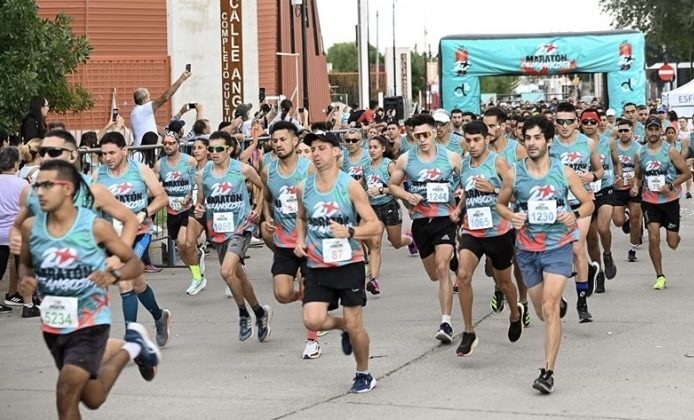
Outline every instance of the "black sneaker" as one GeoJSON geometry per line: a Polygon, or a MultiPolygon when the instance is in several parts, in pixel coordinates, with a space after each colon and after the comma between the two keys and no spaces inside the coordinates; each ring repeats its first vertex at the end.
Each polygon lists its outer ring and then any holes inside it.
{"type": "Polygon", "coordinates": [[[554,382],[553,371],[542,368],[540,374],[533,384],[533,388],[539,391],[544,394],[550,394],[553,390],[554,382]]]}
{"type": "Polygon", "coordinates": [[[528,302],[527,302],[522,303],[522,304],[524,308],[523,315],[523,325],[524,327],[528,327],[531,323],[531,318],[529,310],[528,302]]]}
{"type": "Polygon", "coordinates": [[[560,303],[560,318],[564,318],[566,314],[568,308],[568,304],[566,300],[562,297],[560,303]]]}
{"type": "Polygon", "coordinates": [[[596,280],[596,284],[595,293],[602,294],[600,293],[605,293],[605,275],[602,271],[597,274],[596,280]]]}
{"type": "Polygon", "coordinates": [[[587,297],[591,296],[595,291],[596,283],[596,277],[599,271],[600,271],[600,267],[599,263],[594,261],[590,261],[588,265],[588,289],[586,292],[587,297]]]}
{"type": "Polygon", "coordinates": [[[495,286],[494,292],[492,297],[490,301],[490,308],[493,312],[500,313],[503,311],[505,305],[504,302],[505,298],[503,292],[499,288],[495,286]]]}
{"type": "Polygon", "coordinates": [[[451,260],[450,259],[449,267],[452,272],[457,273],[457,272],[459,268],[459,262],[456,254],[454,252],[454,254],[451,260]]]}
{"type": "Polygon", "coordinates": [[[353,351],[350,339],[348,334],[347,331],[343,331],[341,337],[341,344],[342,350],[345,355],[350,355],[353,351]]]}
{"type": "Polygon", "coordinates": [[[692,198],[692,194],[689,192],[687,192],[686,195],[686,199],[690,199],[692,198]]]}
{"type": "Polygon", "coordinates": [[[628,253],[628,262],[634,262],[638,261],[638,258],[636,256],[636,250],[629,250],[628,253]]]}
{"type": "Polygon", "coordinates": [[[592,322],[592,315],[589,313],[588,308],[587,301],[584,299],[579,299],[578,303],[577,304],[577,310],[579,318],[579,323],[585,323],[592,322]]]}
{"type": "Polygon", "coordinates": [[[8,312],[12,311],[12,308],[9,306],[3,305],[5,304],[0,304],[0,313],[3,312],[8,312]]]}
{"type": "Polygon", "coordinates": [[[22,318],[28,318],[39,317],[40,315],[40,311],[38,307],[39,306],[33,305],[31,307],[27,306],[23,306],[22,311],[22,318]]]}
{"type": "Polygon", "coordinates": [[[614,278],[618,272],[611,254],[603,254],[604,270],[604,274],[606,278],[610,280],[614,278]]]}
{"type": "Polygon", "coordinates": [[[474,332],[469,333],[467,332],[463,332],[461,342],[459,346],[456,351],[457,356],[466,356],[471,355],[478,343],[478,340],[474,332]]]}
{"type": "Polygon", "coordinates": [[[519,308],[520,315],[519,319],[515,321],[510,321],[507,335],[510,342],[516,342],[520,337],[523,331],[523,322],[524,314],[525,310],[523,305],[519,301],[517,304],[518,310],[519,308]]]}
{"type": "Polygon", "coordinates": [[[22,306],[23,304],[23,300],[22,296],[18,293],[11,294],[7,293],[5,295],[4,304],[10,306],[22,306]]]}
{"type": "Polygon", "coordinates": [[[440,324],[440,328],[436,334],[435,338],[443,344],[450,344],[452,341],[453,331],[451,326],[448,322],[444,322],[440,324]]]}

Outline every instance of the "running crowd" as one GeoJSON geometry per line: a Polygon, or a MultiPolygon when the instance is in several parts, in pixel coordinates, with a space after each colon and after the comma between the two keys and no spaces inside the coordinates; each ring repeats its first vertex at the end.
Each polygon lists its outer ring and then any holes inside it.
{"type": "Polygon", "coordinates": [[[246,254],[254,238],[261,238],[274,255],[271,270],[275,300],[285,305],[300,300],[307,333],[302,358],[314,359],[322,355],[318,337],[329,330],[340,330],[342,352],[355,357],[356,371],[351,392],[366,393],[377,385],[369,370],[369,337],[363,322],[367,294],[380,295],[383,233],[393,248],[407,248],[407,254],[419,255],[426,275],[437,284],[441,318],[433,337],[444,345],[453,343],[452,305],[457,293],[464,323],[456,355],[469,357],[480,341],[472,319],[473,275],[482,259],[492,295],[489,308],[498,313],[509,307],[508,340],[515,343],[532,321],[529,305],[544,324],[544,363],[532,386],[543,394],[552,392],[564,318],[568,307],[565,285],[573,276],[579,323],[592,322],[587,300],[594,293],[605,293],[605,280],[616,277],[618,269],[612,247],[612,224],[631,237],[624,261],[636,262],[643,235],[648,234],[648,249],[655,275],[654,290],[666,289],[667,281],[661,262],[660,235],[664,227],[667,246],[675,250],[679,243],[680,197],[688,198],[692,164],[687,120],[674,118],[663,108],[650,109],[628,103],[618,112],[564,101],[522,112],[489,105],[480,116],[455,109],[417,113],[401,123],[391,118],[377,123],[374,112],[354,119],[337,135],[334,116],[309,128],[287,99],[275,109],[265,105],[250,119],[250,106],[240,105],[235,121],[213,132],[200,104],[186,104],[159,137],[153,120],[155,112],[191,74],[186,72],[162,97],[151,100],[146,89],[135,90],[131,134],[117,114],[83,151],[69,130],[44,126],[48,103],[43,99],[35,124],[40,133],[17,148],[4,144],[0,151],[3,188],[0,192],[0,277],[13,270],[3,312],[22,305],[22,317],[40,316],[45,341],[59,371],[57,406],[60,418],[79,418],[79,402],[91,409],[100,407],[125,364],[134,361],[147,382],[155,377],[163,348],[171,337],[172,310],[161,306],[143,274],[143,262],[152,236],[154,215],[165,212],[168,232],[192,278],[184,293],[194,297],[206,288],[205,245],[211,242],[217,254],[221,277],[238,308],[239,340],[267,340],[271,334],[273,308],[260,302],[245,271],[246,254]],[[124,339],[110,338],[109,285],[119,286],[126,331],[124,339]],[[128,146],[145,144],[148,138],[161,145],[162,157],[131,154],[128,146]],[[137,320],[138,300],[153,317],[155,338],[137,320]],[[184,133],[181,115],[194,108],[199,116],[190,134],[184,133]]]}

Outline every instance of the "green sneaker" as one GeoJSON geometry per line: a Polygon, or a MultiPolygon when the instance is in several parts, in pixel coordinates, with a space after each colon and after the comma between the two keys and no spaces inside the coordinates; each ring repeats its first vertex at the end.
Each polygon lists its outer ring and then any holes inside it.
{"type": "Polygon", "coordinates": [[[666,280],[665,276],[659,276],[653,287],[654,290],[662,290],[666,288],[666,280]]]}
{"type": "Polygon", "coordinates": [[[528,327],[531,323],[531,317],[529,311],[528,302],[522,303],[522,304],[524,308],[523,317],[523,323],[524,327],[528,327]]]}
{"type": "Polygon", "coordinates": [[[490,308],[493,312],[500,313],[503,311],[505,305],[504,303],[505,299],[502,291],[495,286],[494,292],[490,301],[490,308]]]}

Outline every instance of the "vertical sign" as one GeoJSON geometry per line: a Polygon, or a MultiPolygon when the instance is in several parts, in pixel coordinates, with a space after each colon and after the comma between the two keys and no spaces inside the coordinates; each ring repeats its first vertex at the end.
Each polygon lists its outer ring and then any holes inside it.
{"type": "Polygon", "coordinates": [[[236,107],[243,102],[243,69],[242,38],[242,12],[241,4],[242,0],[220,0],[220,26],[222,77],[222,102],[223,108],[222,112],[224,121],[231,121],[236,107]]]}
{"type": "Polygon", "coordinates": [[[410,98],[410,93],[408,87],[408,78],[409,72],[408,63],[409,53],[400,53],[400,76],[401,80],[400,85],[401,91],[401,95],[406,98],[410,98]]]}

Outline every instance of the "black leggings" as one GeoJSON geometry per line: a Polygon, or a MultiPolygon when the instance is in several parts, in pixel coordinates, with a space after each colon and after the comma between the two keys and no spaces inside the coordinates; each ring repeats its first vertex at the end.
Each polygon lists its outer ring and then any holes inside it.
{"type": "MultiPolygon", "coordinates": [[[[9,259],[11,254],[10,255],[10,250],[8,245],[0,245],[0,281],[4,277],[8,264],[9,259]]],[[[15,265],[15,269],[19,270],[18,269],[19,265],[19,258],[14,255],[15,265]]]]}

